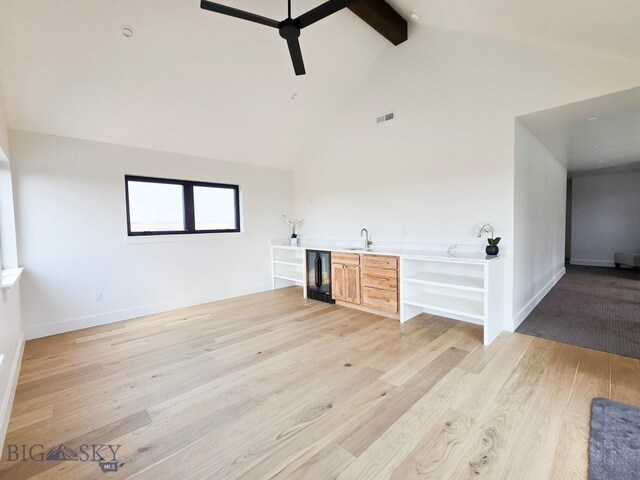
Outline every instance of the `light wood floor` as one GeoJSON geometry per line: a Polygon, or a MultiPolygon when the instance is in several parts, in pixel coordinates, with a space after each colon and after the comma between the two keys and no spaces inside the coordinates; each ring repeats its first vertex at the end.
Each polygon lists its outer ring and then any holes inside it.
{"type": "Polygon", "coordinates": [[[120,444],[118,473],[102,473],[94,462],[5,462],[0,462],[0,478],[7,479],[227,479],[436,479],[587,479],[590,402],[600,395],[640,405],[640,361],[517,334],[503,333],[490,348],[482,347],[480,327],[425,314],[401,326],[397,321],[341,307],[303,300],[297,287],[240,298],[27,342],[7,443],[79,446],[84,443],[120,444]]]}

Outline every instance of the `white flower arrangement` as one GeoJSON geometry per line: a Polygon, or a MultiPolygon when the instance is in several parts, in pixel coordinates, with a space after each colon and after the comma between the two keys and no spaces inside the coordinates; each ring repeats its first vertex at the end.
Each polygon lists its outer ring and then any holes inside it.
{"type": "Polygon", "coordinates": [[[281,219],[288,225],[293,228],[292,229],[292,233],[291,238],[296,238],[299,236],[296,232],[296,228],[300,225],[302,224],[303,220],[296,220],[288,216],[283,214],[282,216],[281,214],[281,219]]]}

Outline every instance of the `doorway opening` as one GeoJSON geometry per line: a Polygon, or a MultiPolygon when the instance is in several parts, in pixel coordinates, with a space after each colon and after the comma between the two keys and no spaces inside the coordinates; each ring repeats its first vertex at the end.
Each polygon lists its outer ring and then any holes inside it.
{"type": "MultiPolygon", "coordinates": [[[[566,274],[557,282],[517,328],[517,332],[640,359],[640,139],[637,133],[640,129],[640,88],[635,88],[519,117],[519,121],[567,171],[566,185],[564,235],[564,259],[566,274]]],[[[551,235],[561,235],[550,230],[551,235]]]]}

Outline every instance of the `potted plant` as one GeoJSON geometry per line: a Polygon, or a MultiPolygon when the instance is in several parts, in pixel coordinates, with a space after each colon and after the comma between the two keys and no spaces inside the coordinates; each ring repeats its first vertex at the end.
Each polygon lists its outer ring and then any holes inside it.
{"type": "Polygon", "coordinates": [[[480,226],[477,231],[477,237],[480,239],[483,233],[488,233],[491,235],[488,239],[488,245],[485,250],[487,255],[498,255],[499,251],[498,245],[502,237],[494,237],[494,229],[491,224],[487,223],[480,226]]]}
{"type": "Polygon", "coordinates": [[[289,225],[292,229],[292,233],[290,239],[290,243],[293,247],[298,245],[298,234],[296,233],[296,229],[304,220],[295,220],[288,216],[283,214],[281,217],[283,221],[289,225]]]}

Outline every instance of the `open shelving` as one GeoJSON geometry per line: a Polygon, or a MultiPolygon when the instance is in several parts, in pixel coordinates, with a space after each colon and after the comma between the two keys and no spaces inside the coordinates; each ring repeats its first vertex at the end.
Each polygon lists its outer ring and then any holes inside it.
{"type": "Polygon", "coordinates": [[[502,263],[500,259],[476,262],[453,258],[441,259],[434,259],[415,257],[403,257],[401,265],[400,311],[401,321],[406,321],[421,313],[429,313],[483,325],[485,344],[489,344],[502,329],[503,324],[501,291],[502,273],[502,263]]]}
{"type": "Polygon", "coordinates": [[[460,275],[434,272],[421,271],[403,278],[407,282],[427,285],[442,286],[464,290],[475,291],[480,292],[484,290],[484,280],[483,278],[460,275]]]}
{"type": "Polygon", "coordinates": [[[404,299],[405,304],[433,310],[438,310],[444,313],[467,316],[471,318],[482,320],[484,316],[484,305],[482,300],[442,294],[434,294],[427,292],[421,292],[404,299]]]}
{"type": "Polygon", "coordinates": [[[272,268],[273,288],[280,288],[290,286],[293,284],[303,286],[304,284],[305,268],[304,249],[297,247],[272,245],[272,268]]]}

